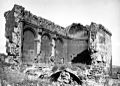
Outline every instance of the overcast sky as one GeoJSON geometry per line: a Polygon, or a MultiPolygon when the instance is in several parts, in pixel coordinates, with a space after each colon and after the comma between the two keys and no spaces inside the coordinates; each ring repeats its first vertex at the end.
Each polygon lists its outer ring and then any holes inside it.
{"type": "Polygon", "coordinates": [[[0,30],[0,51],[1,53],[5,53],[6,52],[5,47],[5,42],[6,40],[4,35],[5,33],[5,23],[4,12],[5,12],[12,9],[15,3],[16,4],[21,5],[26,8],[25,9],[38,16],[40,16],[47,19],[52,21],[61,26],[66,27],[74,22],[76,23],[80,23],[84,25],[90,25],[91,22],[95,22],[96,23],[101,24],[107,28],[108,30],[112,32],[112,43],[113,65],[119,65],[120,67],[120,50],[119,52],[120,46],[120,0],[0,0],[0,30]]]}

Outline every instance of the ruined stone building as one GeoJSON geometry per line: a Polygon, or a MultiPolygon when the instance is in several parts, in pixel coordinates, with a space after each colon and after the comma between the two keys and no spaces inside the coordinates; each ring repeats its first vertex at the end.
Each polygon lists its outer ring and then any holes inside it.
{"type": "Polygon", "coordinates": [[[33,61],[37,59],[42,63],[50,63],[51,61],[57,63],[62,63],[66,62],[79,63],[91,64],[93,57],[93,56],[99,61],[103,61],[109,64],[110,64],[111,56],[111,33],[107,30],[102,25],[93,23],[89,26],[88,25],[84,26],[83,25],[74,23],[66,28],[59,26],[48,20],[41,17],[38,17],[27,11],[22,7],[17,5],[15,5],[13,9],[5,13],[6,22],[5,27],[5,35],[7,39],[6,46],[7,47],[6,51],[10,57],[11,58],[16,58],[22,61],[23,62],[35,62],[33,61]]]}
{"type": "Polygon", "coordinates": [[[89,25],[84,26],[79,23],[74,23],[69,26],[65,28],[58,25],[44,18],[35,16],[29,11],[25,10],[23,6],[14,5],[13,9],[4,13],[6,14],[4,14],[6,20],[5,29],[5,35],[7,40],[6,43],[6,48],[7,46],[6,52],[8,53],[8,57],[15,60],[19,63],[43,63],[48,64],[52,63],[57,64],[62,64],[69,63],[74,64],[79,63],[83,64],[90,65],[98,63],[104,63],[106,68],[110,70],[110,65],[112,64],[111,59],[112,61],[111,44],[111,34],[103,25],[94,23],[93,22],[89,25]]]}

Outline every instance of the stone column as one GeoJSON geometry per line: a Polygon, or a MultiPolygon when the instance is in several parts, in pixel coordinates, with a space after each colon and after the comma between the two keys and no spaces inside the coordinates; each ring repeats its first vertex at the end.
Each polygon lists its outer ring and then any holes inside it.
{"type": "Polygon", "coordinates": [[[21,58],[22,54],[21,48],[22,46],[22,41],[21,36],[22,32],[21,34],[23,27],[23,22],[20,22],[18,26],[18,30],[19,36],[18,34],[19,38],[18,36],[19,43],[18,41],[19,49],[19,55],[21,58]]]}
{"type": "Polygon", "coordinates": [[[55,40],[56,39],[52,38],[52,48],[51,55],[52,57],[55,56],[55,40]]]}
{"type": "Polygon", "coordinates": [[[37,41],[37,55],[39,55],[41,50],[41,36],[42,35],[38,34],[37,41]]]}

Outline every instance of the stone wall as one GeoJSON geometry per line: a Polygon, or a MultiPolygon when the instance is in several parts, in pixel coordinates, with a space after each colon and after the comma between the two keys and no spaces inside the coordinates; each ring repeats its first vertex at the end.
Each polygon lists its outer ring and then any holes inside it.
{"type": "Polygon", "coordinates": [[[84,26],[75,24],[71,25],[71,26],[69,29],[69,30],[59,26],[50,21],[45,19],[41,17],[38,17],[34,15],[28,11],[24,10],[24,8],[20,6],[17,5],[16,4],[12,10],[5,13],[6,21],[6,37],[8,38],[7,47],[7,51],[11,57],[12,58],[13,56],[17,56],[18,53],[20,58],[21,55],[21,59],[24,63],[25,61],[29,62],[34,61],[34,59],[38,58],[42,60],[41,62],[49,63],[51,59],[56,60],[58,59],[60,61],[64,60],[66,62],[70,62],[73,57],[77,56],[77,54],[82,52],[83,51],[88,48],[88,35],[86,30],[84,26]],[[71,31],[75,29],[80,31],[76,34],[71,34],[71,31]],[[12,35],[7,35],[10,34],[12,35]],[[17,49],[19,50],[16,50],[17,49]]]}
{"type": "Polygon", "coordinates": [[[5,15],[6,20],[5,29],[5,35],[7,39],[6,44],[7,49],[6,50],[8,54],[8,56],[10,59],[14,59],[13,58],[18,60],[19,61],[20,61],[21,53],[21,32],[23,27],[23,23],[21,21],[20,23],[20,18],[21,20],[23,16],[21,15],[23,15],[22,12],[24,8],[20,7],[19,9],[19,7],[15,5],[15,7],[10,11],[5,12],[4,17],[5,15]]]}
{"type": "MultiPolygon", "coordinates": [[[[90,36],[90,48],[92,53],[91,54],[91,58],[95,59],[92,61],[95,63],[105,63],[105,66],[107,69],[112,68],[110,67],[112,63],[111,64],[112,56],[111,52],[112,54],[111,49],[112,51],[111,46],[111,33],[106,30],[105,27],[100,24],[92,23],[91,22],[90,29],[90,33],[91,31],[90,36]]],[[[111,72],[111,70],[108,71],[111,72]]]]}

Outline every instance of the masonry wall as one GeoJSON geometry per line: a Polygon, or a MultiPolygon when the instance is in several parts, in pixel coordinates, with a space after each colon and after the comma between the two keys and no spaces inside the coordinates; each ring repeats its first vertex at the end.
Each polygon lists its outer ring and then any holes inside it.
{"type": "Polygon", "coordinates": [[[111,62],[112,58],[112,53],[111,55],[112,51],[111,53],[112,48],[110,47],[112,47],[111,44],[111,33],[106,30],[105,27],[100,24],[91,23],[90,28],[91,32],[90,30],[91,34],[90,32],[90,48],[92,52],[91,57],[92,58],[94,59],[92,60],[96,62],[94,63],[100,64],[98,63],[103,63],[106,69],[104,70],[108,73],[111,73],[112,71],[111,70],[112,60],[111,62]]]}
{"type": "Polygon", "coordinates": [[[23,23],[19,21],[22,17],[22,10],[23,10],[22,6],[20,10],[16,5],[11,11],[4,12],[6,13],[4,15],[6,19],[5,30],[5,35],[7,39],[6,44],[6,52],[8,53],[8,57],[11,59],[13,59],[13,58],[19,61],[20,61],[21,53],[21,32],[23,27],[23,23]]]}
{"type": "Polygon", "coordinates": [[[53,62],[59,63],[68,62],[75,62],[77,61],[73,58],[81,59],[83,60],[78,61],[86,64],[90,64],[93,56],[93,59],[95,54],[97,56],[95,56],[98,62],[101,58],[101,60],[110,64],[111,54],[111,36],[108,31],[104,30],[106,29],[104,28],[99,25],[95,24],[91,24],[91,25],[87,27],[80,24],[76,24],[74,23],[66,28],[60,27],[62,26],[57,25],[52,22],[41,17],[38,17],[34,15],[28,11],[24,10],[24,8],[20,6],[17,5],[16,4],[12,10],[5,13],[6,23],[6,38],[8,39],[6,45],[7,47],[6,51],[7,49],[8,56],[10,56],[10,58],[17,57],[17,59],[21,59],[22,62],[34,62],[37,58],[38,60],[38,62],[48,63],[53,62]],[[97,53],[94,52],[98,51],[97,52],[97,53]],[[91,53],[92,51],[92,55],[91,53]]]}

